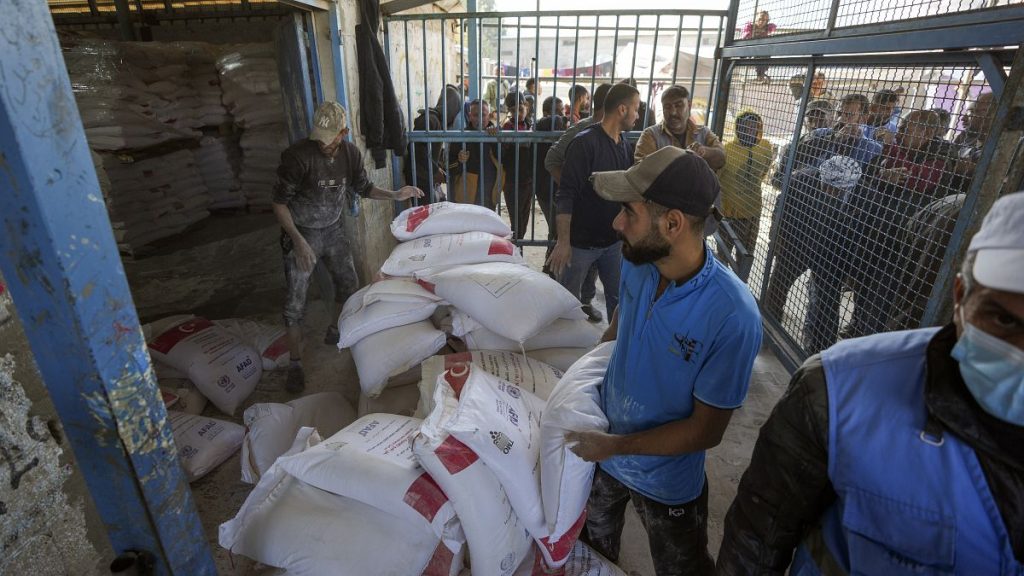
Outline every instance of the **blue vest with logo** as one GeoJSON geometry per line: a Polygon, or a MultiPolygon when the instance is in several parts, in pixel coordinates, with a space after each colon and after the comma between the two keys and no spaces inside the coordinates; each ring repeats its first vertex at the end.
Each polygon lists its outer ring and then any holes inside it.
{"type": "Polygon", "coordinates": [[[937,328],[882,334],[843,342],[822,353],[829,400],[828,474],[838,498],[798,549],[790,573],[794,576],[833,574],[902,576],[917,575],[1024,575],[1024,566],[1015,560],[1006,529],[973,449],[948,432],[937,437],[925,432],[928,417],[925,401],[926,349],[937,328]]]}

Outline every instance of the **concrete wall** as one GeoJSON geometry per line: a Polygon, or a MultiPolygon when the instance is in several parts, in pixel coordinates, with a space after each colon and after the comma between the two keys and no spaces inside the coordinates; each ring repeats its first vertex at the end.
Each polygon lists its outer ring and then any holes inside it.
{"type": "Polygon", "coordinates": [[[74,464],[58,419],[40,377],[19,320],[7,294],[0,294],[0,574],[99,574],[111,555],[82,479],[74,470],[74,464]]]}

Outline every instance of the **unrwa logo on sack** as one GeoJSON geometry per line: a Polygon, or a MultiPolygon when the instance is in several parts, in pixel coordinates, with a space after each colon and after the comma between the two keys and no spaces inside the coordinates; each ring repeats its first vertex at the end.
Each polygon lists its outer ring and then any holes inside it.
{"type": "Polygon", "coordinates": [[[217,385],[221,388],[226,392],[230,392],[234,390],[236,386],[231,380],[230,376],[224,375],[217,379],[217,385]]]}
{"type": "Polygon", "coordinates": [[[504,454],[509,454],[514,443],[514,442],[503,433],[498,431],[491,431],[490,434],[492,441],[497,448],[504,454]]]}

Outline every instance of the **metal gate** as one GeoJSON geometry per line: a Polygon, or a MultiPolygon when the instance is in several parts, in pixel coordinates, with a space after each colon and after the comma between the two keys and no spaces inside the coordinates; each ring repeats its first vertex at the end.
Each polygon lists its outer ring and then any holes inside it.
{"type": "Polygon", "coordinates": [[[967,242],[996,196],[1020,187],[1020,143],[1019,100],[1024,64],[1016,48],[1024,37],[1023,6],[995,6],[995,2],[902,1],[882,4],[857,0],[824,0],[805,3],[797,13],[788,1],[734,1],[735,25],[723,49],[721,89],[713,127],[727,142],[727,166],[720,172],[726,212],[743,247],[736,247],[736,259],[749,269],[748,282],[759,302],[766,327],[780,358],[790,369],[842,338],[949,322],[951,307],[951,285],[967,242]]]}
{"type": "Polygon", "coordinates": [[[396,182],[402,180],[428,191],[438,190],[451,198],[492,207],[507,218],[521,246],[552,245],[555,183],[544,167],[544,155],[563,130],[524,130],[514,125],[495,134],[473,129],[468,120],[471,102],[485,102],[500,126],[508,117],[509,94],[526,95],[528,80],[533,87],[530,120],[539,122],[549,111],[561,115],[554,97],[571,106],[570,94],[591,96],[600,84],[632,80],[640,92],[644,112],[628,138],[635,140],[643,129],[661,120],[658,91],[678,83],[689,90],[695,116],[707,119],[719,88],[716,53],[725,35],[727,11],[702,10],[614,12],[601,11],[472,13],[393,16],[385,19],[385,46],[409,128],[410,147],[402,160],[394,162],[396,182]],[[456,87],[462,109],[456,112],[455,123],[435,129],[417,118],[436,106],[446,84],[456,87]],[[491,157],[497,173],[493,184],[485,178],[474,177],[454,151],[473,150],[482,158],[491,157]],[[423,158],[437,164],[424,171],[423,158]]]}

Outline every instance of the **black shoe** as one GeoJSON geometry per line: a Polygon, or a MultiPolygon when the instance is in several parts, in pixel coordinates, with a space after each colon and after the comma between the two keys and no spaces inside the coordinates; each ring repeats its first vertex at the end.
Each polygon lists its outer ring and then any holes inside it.
{"type": "Polygon", "coordinates": [[[584,304],[581,308],[587,316],[588,321],[595,323],[599,323],[604,319],[602,314],[590,304],[584,304]]]}
{"type": "Polygon", "coordinates": [[[324,343],[328,345],[337,345],[339,341],[340,337],[339,331],[337,326],[332,325],[328,327],[328,328],[325,334],[324,343]]]}
{"type": "Polygon", "coordinates": [[[286,391],[291,394],[300,394],[305,388],[304,372],[301,364],[294,363],[289,366],[285,387],[286,391]]]}

